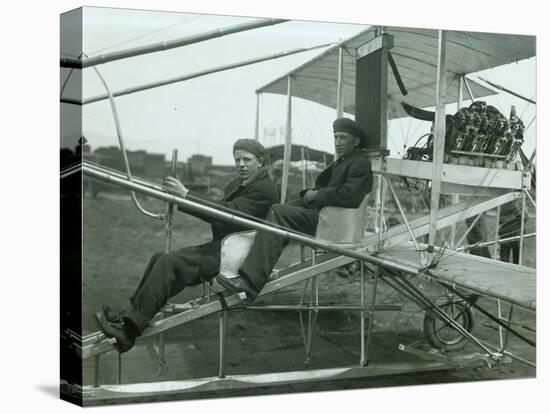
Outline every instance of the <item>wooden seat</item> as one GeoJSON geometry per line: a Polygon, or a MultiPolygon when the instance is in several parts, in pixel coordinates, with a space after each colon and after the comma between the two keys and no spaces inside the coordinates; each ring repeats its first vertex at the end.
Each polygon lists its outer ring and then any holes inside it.
{"type": "Polygon", "coordinates": [[[336,243],[343,243],[348,244],[359,243],[364,237],[367,224],[368,216],[367,204],[368,200],[368,194],[363,200],[361,204],[358,208],[324,207],[320,212],[315,236],[320,239],[336,243]]]}
{"type": "MultiPolygon", "coordinates": [[[[367,204],[368,198],[368,194],[359,207],[355,209],[350,208],[332,207],[324,207],[319,214],[319,219],[316,231],[316,237],[333,243],[354,244],[359,242],[364,238],[368,217],[367,204]]],[[[221,244],[220,274],[228,278],[232,278],[238,276],[238,270],[241,266],[246,258],[254,241],[256,231],[245,231],[232,234],[224,238],[221,244]]]]}

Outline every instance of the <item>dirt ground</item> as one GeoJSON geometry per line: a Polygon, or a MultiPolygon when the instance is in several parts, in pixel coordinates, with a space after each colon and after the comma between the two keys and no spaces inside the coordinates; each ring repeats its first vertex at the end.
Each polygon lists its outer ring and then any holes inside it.
{"type": "MultiPolygon", "coordinates": [[[[83,321],[85,334],[96,331],[91,314],[106,303],[122,309],[127,306],[127,299],[133,292],[152,253],[165,250],[165,231],[163,223],[146,217],[139,213],[127,197],[107,194],[94,199],[86,197],[84,205],[84,283],[83,293],[84,309],[83,321]]],[[[359,363],[359,312],[332,311],[320,313],[314,339],[311,360],[306,362],[297,312],[255,311],[230,311],[228,322],[228,374],[249,374],[351,366],[359,363]]],[[[123,360],[122,383],[189,379],[215,376],[217,372],[218,350],[218,317],[213,315],[169,331],[166,336],[167,369],[161,374],[147,344],[155,344],[153,339],[125,354],[123,360]]],[[[398,351],[399,344],[415,344],[427,350],[422,331],[424,312],[388,287],[381,286],[376,303],[402,305],[401,311],[378,312],[375,318],[370,355],[373,363],[418,361],[419,357],[398,351]]],[[[327,383],[303,389],[299,387],[282,387],[272,390],[263,388],[249,393],[284,392],[388,386],[534,377],[537,371],[533,368],[513,360],[493,367],[468,368],[327,383]]],[[[359,281],[356,276],[342,277],[333,272],[320,277],[320,303],[329,304],[358,303],[359,281]]],[[[173,247],[177,248],[201,243],[210,240],[209,225],[191,216],[178,213],[175,220],[173,247]]],[[[114,351],[101,358],[101,382],[107,384],[118,383],[118,357],[114,351]]],[[[494,344],[498,344],[498,330],[482,315],[476,313],[474,332],[478,337],[494,344]]],[[[514,308],[514,320],[521,325],[517,329],[534,341],[535,314],[514,308]]],[[[296,303],[303,292],[303,285],[297,285],[261,300],[267,303],[296,303]]],[[[509,350],[531,361],[535,360],[536,349],[510,335],[509,350]]],[[[185,302],[202,294],[202,286],[186,290],[172,299],[172,303],[185,302]]],[[[534,239],[526,245],[526,265],[535,266],[534,239]]],[[[143,206],[152,211],[163,212],[166,206],[153,200],[142,200],[143,206]]],[[[93,382],[93,361],[84,361],[85,385],[93,382]]],[[[432,297],[443,293],[425,281],[418,281],[432,297]]],[[[496,301],[482,297],[480,304],[492,312],[496,311],[496,301]]],[[[465,352],[478,350],[468,343],[465,352]]],[[[374,281],[368,279],[367,292],[374,281]]],[[[505,315],[509,306],[503,305],[505,315]]]]}

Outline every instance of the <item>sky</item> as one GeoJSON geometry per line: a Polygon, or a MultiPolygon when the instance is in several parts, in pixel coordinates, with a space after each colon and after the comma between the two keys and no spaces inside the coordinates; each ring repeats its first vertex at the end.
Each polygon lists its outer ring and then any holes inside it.
{"type": "MultiPolygon", "coordinates": [[[[214,74],[154,89],[116,98],[122,134],[127,148],[165,154],[169,158],[173,148],[178,148],[181,161],[197,152],[212,156],[215,164],[232,164],[232,143],[237,139],[253,136],[256,116],[256,89],[279,77],[325,50],[320,49],[214,74]]],[[[299,47],[307,47],[343,40],[365,29],[367,25],[300,21],[285,23],[231,35],[167,51],[135,57],[98,66],[99,71],[113,91],[292,49],[299,47]]],[[[251,18],[229,16],[86,7],[83,13],[83,51],[89,56],[184,37],[255,20],[251,18]]],[[[294,98],[292,112],[293,142],[329,152],[333,151],[331,123],[335,116],[335,109],[294,98]]],[[[100,146],[119,145],[110,103],[106,100],[83,106],[82,130],[93,150],[100,146]]],[[[286,116],[286,96],[262,94],[260,100],[260,140],[265,146],[283,144],[286,116]],[[267,130],[276,130],[276,135],[268,135],[267,130]]],[[[536,58],[486,71],[480,75],[530,98],[535,98],[535,76],[536,58]]],[[[388,133],[388,143],[392,156],[402,156],[406,146],[411,145],[430,128],[428,123],[404,119],[390,122],[388,133]]],[[[63,96],[78,96],[79,75],[82,75],[82,93],[85,98],[105,93],[104,88],[93,68],[86,68],[79,74],[72,72],[63,92],[63,96]]],[[[516,105],[518,113],[527,125],[533,119],[536,107],[506,93],[485,99],[508,116],[511,105],[516,105]]],[[[526,133],[525,151],[530,154],[535,146],[535,122],[526,133]]],[[[61,137],[77,137],[79,125],[66,122],[61,137]]],[[[79,108],[63,103],[61,110],[66,119],[78,116],[79,108]]],[[[69,69],[62,69],[60,82],[64,83],[69,75],[69,69]]],[[[69,47],[67,57],[79,47],[69,47]]],[[[453,113],[457,107],[449,105],[448,111],[453,113]]]]}

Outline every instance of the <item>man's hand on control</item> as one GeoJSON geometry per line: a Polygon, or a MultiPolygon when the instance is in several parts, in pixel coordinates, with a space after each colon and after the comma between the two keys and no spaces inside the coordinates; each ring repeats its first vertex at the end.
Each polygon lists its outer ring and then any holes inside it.
{"type": "Polygon", "coordinates": [[[185,197],[189,191],[177,178],[171,177],[166,177],[163,182],[163,188],[168,192],[174,195],[185,197]]]}

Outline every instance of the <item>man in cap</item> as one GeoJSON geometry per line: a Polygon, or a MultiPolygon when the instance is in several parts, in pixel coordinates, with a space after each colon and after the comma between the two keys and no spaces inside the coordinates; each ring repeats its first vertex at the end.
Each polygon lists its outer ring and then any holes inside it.
{"type": "MultiPolygon", "coordinates": [[[[365,135],[360,126],[352,120],[345,118],[338,118],[333,124],[336,160],[317,177],[314,189],[301,190],[299,199],[292,200],[285,204],[274,204],[268,212],[267,219],[275,224],[311,235],[315,235],[320,210],[327,206],[350,208],[358,208],[372,186],[372,174],[369,161],[361,150],[365,143],[365,135]]],[[[227,278],[220,274],[215,278],[221,285],[232,291],[245,292],[249,300],[253,300],[265,285],[288,240],[265,232],[258,232],[250,252],[239,270],[239,276],[235,278],[227,278]]]]}
{"type": "MultiPolygon", "coordinates": [[[[102,311],[93,314],[99,329],[108,337],[114,337],[117,341],[115,346],[120,353],[126,352],[133,347],[136,338],[142,333],[156,313],[167,303],[168,299],[187,287],[211,280],[219,272],[221,240],[228,234],[245,230],[240,226],[212,220],[206,216],[192,212],[189,213],[211,223],[213,240],[205,244],[183,248],[169,253],[157,253],[152,256],[141,280],[133,295],[129,299],[131,306],[127,312],[117,314],[108,306],[104,306],[102,311]]],[[[263,219],[271,206],[279,197],[276,185],[271,181],[264,165],[265,149],[259,142],[251,139],[241,139],[234,142],[233,153],[238,176],[225,187],[223,199],[216,203],[218,207],[231,209],[234,214],[241,213],[263,219]]],[[[205,198],[190,191],[177,178],[167,177],[164,182],[164,187],[167,192],[185,198],[205,198]]]]}

